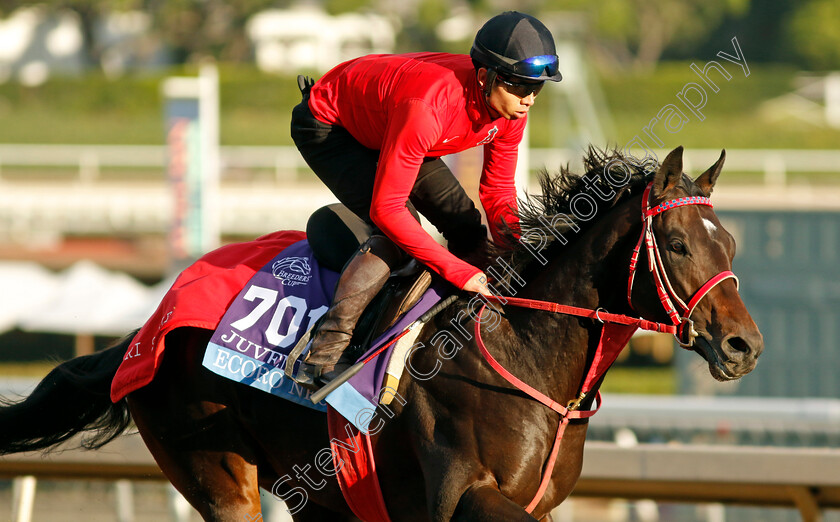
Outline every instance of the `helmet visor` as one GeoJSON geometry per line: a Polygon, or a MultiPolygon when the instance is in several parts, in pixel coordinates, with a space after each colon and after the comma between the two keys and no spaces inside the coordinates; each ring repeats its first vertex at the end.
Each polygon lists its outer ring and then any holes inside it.
{"type": "Polygon", "coordinates": [[[557,55],[541,55],[528,58],[510,65],[511,71],[518,75],[536,78],[544,74],[549,77],[553,77],[557,74],[559,67],[559,60],[557,55]]]}

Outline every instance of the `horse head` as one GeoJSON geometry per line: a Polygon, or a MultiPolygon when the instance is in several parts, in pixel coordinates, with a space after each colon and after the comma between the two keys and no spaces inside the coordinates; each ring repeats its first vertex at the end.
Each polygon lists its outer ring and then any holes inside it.
{"type": "Polygon", "coordinates": [[[752,370],[763,348],[763,338],[738,293],[738,283],[731,271],[736,246],[732,235],[722,226],[708,200],[724,164],[725,150],[711,167],[693,181],[682,170],[683,148],[679,147],[668,154],[658,168],[643,201],[643,207],[647,207],[650,222],[644,225],[642,244],[648,227],[650,231],[646,250],[650,277],[646,277],[646,284],[630,285],[629,293],[632,305],[643,315],[661,317],[664,310],[678,313],[685,331],[678,335],[681,344],[701,355],[708,363],[711,375],[721,381],[738,379],[752,370]]]}

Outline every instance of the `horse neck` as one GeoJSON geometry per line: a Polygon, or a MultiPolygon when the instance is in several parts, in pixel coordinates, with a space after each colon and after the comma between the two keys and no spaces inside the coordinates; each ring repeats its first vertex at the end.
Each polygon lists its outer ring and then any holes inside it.
{"type": "MultiPolygon", "coordinates": [[[[627,313],[626,290],[630,253],[640,232],[639,197],[634,197],[608,212],[586,231],[560,255],[551,260],[516,296],[592,309],[603,308],[612,312],[627,313]]],[[[519,346],[512,344],[509,349],[515,351],[526,367],[546,389],[572,396],[576,394],[591,354],[598,342],[601,328],[595,322],[564,314],[535,312],[527,309],[508,307],[507,318],[520,341],[519,346]]]]}
{"type": "Polygon", "coordinates": [[[641,224],[639,207],[640,197],[634,197],[609,211],[581,235],[578,240],[567,246],[560,255],[554,257],[546,266],[523,290],[523,294],[533,298],[591,308],[602,307],[617,312],[616,307],[624,308],[630,253],[641,232],[641,224]]]}

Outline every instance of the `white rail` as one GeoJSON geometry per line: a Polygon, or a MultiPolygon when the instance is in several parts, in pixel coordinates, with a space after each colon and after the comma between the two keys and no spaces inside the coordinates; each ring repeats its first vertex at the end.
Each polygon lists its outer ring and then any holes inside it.
{"type": "MultiPolygon", "coordinates": [[[[74,169],[82,180],[95,179],[103,168],[137,168],[156,169],[165,167],[166,151],[164,145],[78,145],[0,144],[0,167],[56,167],[74,169]]],[[[763,173],[765,182],[772,184],[784,183],[787,172],[840,172],[840,150],[828,149],[800,150],[794,149],[729,149],[727,153],[727,171],[763,173]]],[[[221,149],[223,171],[267,169],[274,171],[277,180],[287,180],[300,169],[305,169],[306,165],[296,149],[290,146],[228,146],[221,149]]],[[[580,152],[569,149],[530,148],[529,166],[535,170],[545,167],[552,171],[567,163],[580,162],[580,152]]],[[[719,149],[687,149],[685,155],[687,170],[704,168],[714,162],[720,153],[719,149]]],[[[668,150],[656,150],[657,157],[662,158],[668,150]]]]}
{"type": "MultiPolygon", "coordinates": [[[[824,448],[796,448],[646,444],[625,448],[611,443],[588,442],[585,449],[582,475],[572,496],[655,500],[665,502],[722,503],[798,508],[805,522],[821,521],[821,510],[840,507],[840,450],[824,448]]],[[[98,453],[69,450],[43,457],[39,455],[15,455],[0,457],[0,477],[29,477],[18,493],[18,506],[27,505],[22,520],[29,520],[37,478],[76,480],[165,480],[138,436],[121,437],[106,451],[98,453]]]]}
{"type": "MultiPolygon", "coordinates": [[[[35,237],[50,241],[67,234],[163,233],[168,227],[173,207],[171,191],[163,179],[165,148],[158,146],[0,145],[0,240],[26,242],[35,237]],[[59,168],[60,174],[42,180],[28,175],[26,169],[59,168]]],[[[294,147],[223,147],[222,152],[223,175],[219,211],[223,233],[247,236],[260,235],[274,230],[304,227],[308,215],[317,208],[336,200],[322,184],[296,182],[298,173],[305,171],[305,164],[294,147]]],[[[784,185],[786,170],[817,172],[840,172],[840,150],[730,150],[727,157],[727,171],[764,172],[764,184],[732,185],[726,177],[714,195],[716,207],[721,209],[840,210],[840,186],[784,185]]],[[[547,166],[556,170],[560,165],[580,161],[578,152],[562,149],[531,149],[530,165],[537,169],[547,166]]],[[[712,164],[719,154],[719,150],[689,149],[686,153],[686,170],[696,172],[712,164]]]]}

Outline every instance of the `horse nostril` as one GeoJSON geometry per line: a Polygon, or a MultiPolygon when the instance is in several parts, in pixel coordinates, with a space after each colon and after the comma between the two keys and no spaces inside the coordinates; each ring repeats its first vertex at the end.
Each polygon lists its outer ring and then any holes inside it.
{"type": "Polygon", "coordinates": [[[734,336],[727,339],[726,342],[734,351],[742,353],[747,353],[750,351],[750,347],[748,343],[740,337],[734,336]]]}
{"type": "Polygon", "coordinates": [[[722,350],[725,364],[732,368],[738,368],[741,370],[749,371],[754,367],[758,357],[763,350],[764,345],[763,338],[759,332],[756,336],[749,331],[741,333],[743,335],[731,335],[723,339],[720,346],[722,350]]]}
{"type": "Polygon", "coordinates": [[[753,347],[742,337],[733,335],[724,339],[722,343],[722,348],[728,361],[734,364],[739,365],[753,359],[755,355],[754,355],[753,347]]]}

